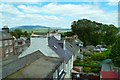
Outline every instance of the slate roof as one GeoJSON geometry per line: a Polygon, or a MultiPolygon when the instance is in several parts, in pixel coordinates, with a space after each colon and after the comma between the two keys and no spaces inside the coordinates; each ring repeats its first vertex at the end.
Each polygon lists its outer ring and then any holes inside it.
{"type": "MultiPolygon", "coordinates": [[[[26,66],[13,74],[12,74],[6,78],[50,78],[54,75],[53,74],[58,67],[62,64],[63,60],[59,58],[51,57],[44,56],[42,52],[38,51],[36,51],[40,53],[37,53],[41,55],[41,57],[32,63],[26,66]]],[[[34,51],[33,53],[35,53],[34,51]]]]}
{"type": "Polygon", "coordinates": [[[45,38],[41,37],[35,37],[31,38],[31,44],[28,49],[23,52],[22,51],[22,55],[21,53],[19,57],[24,57],[25,55],[32,54],[30,53],[38,50],[42,52],[45,56],[55,57],[59,57],[48,45],[48,38],[46,37],[47,38],[43,37],[45,38]]]}
{"type": "Polygon", "coordinates": [[[13,38],[11,34],[6,32],[7,31],[2,31],[1,29],[0,34],[0,40],[10,39],[14,39],[13,38]]]}
{"type": "Polygon", "coordinates": [[[77,43],[83,43],[80,39],[76,38],[76,39],[72,37],[66,37],[65,39],[71,43],[74,43],[72,42],[77,43]]]}
{"type": "Polygon", "coordinates": [[[69,43],[70,42],[66,42],[66,48],[70,50],[73,54],[74,55],[76,55],[78,53],[79,49],[79,47],[77,45],[69,43]]]}
{"type": "MultiPolygon", "coordinates": [[[[49,47],[57,53],[61,58],[65,60],[66,64],[72,56],[72,52],[67,49],[66,47],[65,51],[62,47],[62,46],[59,45],[59,41],[53,36],[49,36],[51,37],[48,37],[48,43],[49,47]]],[[[62,42],[61,41],[61,43],[62,43],[62,42]]]]}

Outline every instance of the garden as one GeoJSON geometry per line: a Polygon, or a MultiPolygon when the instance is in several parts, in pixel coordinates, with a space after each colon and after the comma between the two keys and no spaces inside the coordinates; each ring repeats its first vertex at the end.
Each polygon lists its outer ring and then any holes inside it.
{"type": "Polygon", "coordinates": [[[75,60],[77,61],[74,61],[74,66],[83,66],[83,70],[82,71],[86,73],[92,73],[99,74],[99,72],[101,69],[101,63],[103,60],[108,58],[109,56],[110,50],[105,51],[100,53],[98,52],[92,52],[89,54],[83,53],[84,57],[84,58],[82,61],[79,57],[75,60]]]}

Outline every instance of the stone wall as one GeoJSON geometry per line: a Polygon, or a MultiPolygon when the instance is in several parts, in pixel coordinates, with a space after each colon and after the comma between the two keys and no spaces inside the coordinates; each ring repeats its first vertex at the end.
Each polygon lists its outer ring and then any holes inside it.
{"type": "Polygon", "coordinates": [[[17,71],[27,65],[33,62],[41,57],[40,51],[37,51],[33,53],[21,58],[19,58],[7,64],[2,66],[2,78],[4,78],[13,73],[17,71]]]}

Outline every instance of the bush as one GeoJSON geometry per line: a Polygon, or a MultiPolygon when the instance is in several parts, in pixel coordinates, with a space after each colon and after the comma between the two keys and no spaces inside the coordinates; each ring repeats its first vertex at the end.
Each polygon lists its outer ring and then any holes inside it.
{"type": "Polygon", "coordinates": [[[83,72],[88,73],[90,73],[92,71],[90,67],[84,67],[83,70],[83,72]]]}

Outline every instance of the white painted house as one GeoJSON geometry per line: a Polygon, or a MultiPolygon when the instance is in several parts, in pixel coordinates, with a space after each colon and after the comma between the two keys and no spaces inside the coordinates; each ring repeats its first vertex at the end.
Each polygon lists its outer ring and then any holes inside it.
{"type": "MultiPolygon", "coordinates": [[[[45,56],[53,57],[57,57],[63,59],[64,61],[61,66],[59,71],[59,75],[60,74],[64,72],[66,72],[65,78],[69,78],[71,77],[71,73],[73,66],[73,60],[74,56],[72,52],[66,47],[66,41],[63,40],[62,42],[60,35],[58,34],[56,34],[52,35],[54,34],[46,35],[36,35],[32,34],[31,39],[31,43],[30,47],[21,54],[20,54],[19,58],[29,54],[38,50],[42,52],[45,56]]],[[[55,75],[54,77],[56,77],[55,75]]]]}

